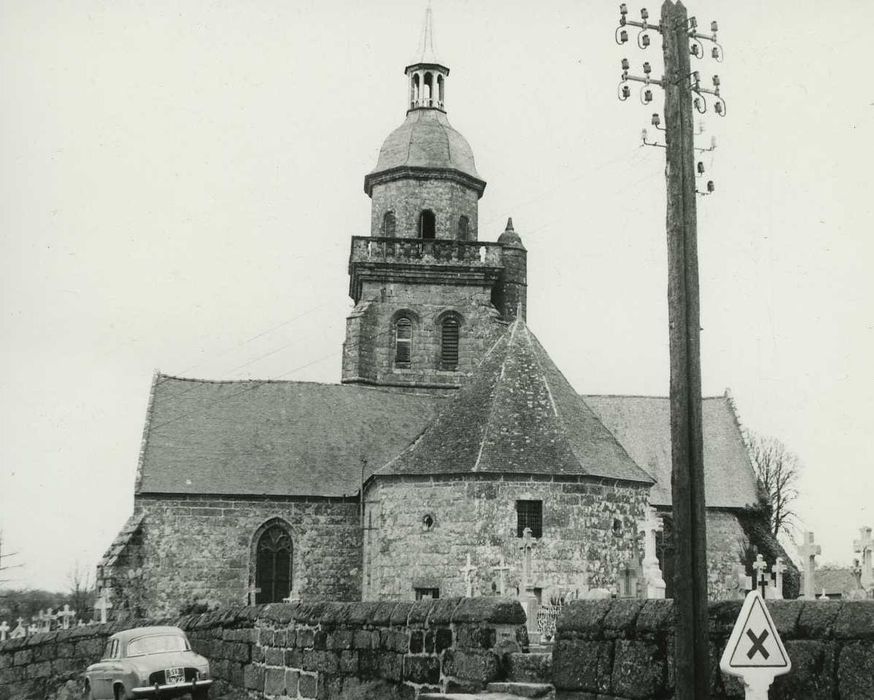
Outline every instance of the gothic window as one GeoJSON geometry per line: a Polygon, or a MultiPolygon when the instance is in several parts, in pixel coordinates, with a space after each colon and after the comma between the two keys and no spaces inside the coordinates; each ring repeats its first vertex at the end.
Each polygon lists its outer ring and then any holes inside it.
{"type": "Polygon", "coordinates": [[[459,218],[458,225],[458,240],[465,241],[469,240],[469,218],[463,215],[459,218]]]}
{"type": "Polygon", "coordinates": [[[395,365],[401,367],[409,367],[411,360],[412,324],[410,319],[406,317],[400,317],[395,324],[395,365]]]}
{"type": "Polygon", "coordinates": [[[429,210],[423,210],[420,215],[419,220],[419,237],[425,239],[434,239],[436,234],[436,218],[433,212],[429,210]]]}
{"type": "Polygon", "coordinates": [[[274,522],[263,531],[257,541],[256,552],[255,584],[256,588],[255,599],[255,604],[278,602],[289,596],[292,584],[292,545],[291,538],[287,530],[279,522],[274,522]]]}
{"type": "Polygon", "coordinates": [[[393,211],[389,211],[384,214],[382,225],[382,230],[381,232],[383,237],[395,237],[396,233],[396,217],[393,211]]]}
{"type": "Polygon", "coordinates": [[[440,366],[442,370],[456,370],[458,365],[459,351],[459,322],[457,318],[453,316],[448,316],[441,322],[441,343],[440,366]]]}
{"type": "Polygon", "coordinates": [[[517,537],[522,537],[524,532],[525,528],[530,528],[532,532],[532,537],[539,538],[542,536],[542,500],[516,500],[517,522],[517,537]]]}

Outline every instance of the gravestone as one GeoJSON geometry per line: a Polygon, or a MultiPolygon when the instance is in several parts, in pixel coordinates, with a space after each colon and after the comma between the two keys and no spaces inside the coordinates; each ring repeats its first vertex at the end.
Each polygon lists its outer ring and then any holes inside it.
{"type": "Polygon", "coordinates": [[[782,557],[777,557],[775,563],[772,567],[772,571],[774,574],[774,599],[781,600],[783,599],[783,573],[787,568],[783,563],[782,557]]]}
{"type": "Polygon", "coordinates": [[[816,599],[814,584],[815,557],[821,554],[821,546],[814,543],[814,534],[808,530],[805,534],[803,543],[797,548],[798,554],[802,557],[804,566],[804,587],[803,598],[811,600],[816,599]]]}
{"type": "Polygon", "coordinates": [[[656,551],[656,533],[663,530],[663,522],[653,507],[646,507],[644,520],[638,522],[638,531],[643,533],[644,557],[642,562],[643,576],[646,588],[646,598],[664,599],[665,595],[666,584],[660,567],[656,551]]]}
{"type": "Polygon", "coordinates": [[[471,556],[468,552],[466,559],[466,565],[460,569],[465,583],[465,597],[469,598],[473,597],[474,577],[478,567],[473,566],[471,562],[471,556]]]}
{"type": "Polygon", "coordinates": [[[867,590],[871,589],[874,582],[874,571],[872,571],[872,554],[874,554],[874,540],[872,540],[872,527],[862,527],[860,530],[860,538],[854,542],[854,552],[860,554],[861,573],[860,580],[861,586],[867,590]]]}
{"type": "Polygon", "coordinates": [[[618,583],[618,597],[623,598],[634,598],[638,597],[638,582],[637,569],[627,562],[620,567],[618,583]]]}
{"type": "Polygon", "coordinates": [[[537,616],[539,608],[539,603],[534,591],[535,586],[532,574],[532,557],[533,549],[536,545],[536,541],[533,537],[531,529],[527,527],[524,530],[520,548],[523,557],[522,576],[522,588],[521,601],[527,617],[526,624],[530,644],[537,645],[540,641],[540,634],[537,621],[537,616]]]}
{"type": "Polygon", "coordinates": [[[10,638],[13,639],[24,637],[27,635],[27,630],[23,623],[23,618],[19,617],[17,620],[17,625],[10,634],[10,638]]]}
{"type": "Polygon", "coordinates": [[[769,583],[768,577],[766,573],[767,569],[767,564],[764,560],[762,554],[757,554],[755,562],[752,564],[752,568],[756,570],[756,588],[759,589],[762,599],[767,599],[767,590],[769,583]]]}
{"type": "Polygon", "coordinates": [[[0,642],[5,641],[7,637],[7,633],[10,629],[8,623],[4,620],[0,625],[0,642]]]}
{"type": "Polygon", "coordinates": [[[108,612],[113,606],[109,599],[109,597],[106,590],[103,590],[95,603],[94,608],[99,614],[101,623],[106,623],[108,619],[108,612]]]}
{"type": "Polygon", "coordinates": [[[502,554],[499,565],[492,567],[492,570],[498,573],[499,578],[498,589],[499,596],[506,596],[506,576],[510,568],[505,562],[502,554]]]}
{"type": "Polygon", "coordinates": [[[61,619],[61,625],[62,629],[69,629],[70,625],[71,619],[76,617],[76,611],[70,609],[68,604],[65,604],[63,610],[59,611],[57,617],[61,619]]]}

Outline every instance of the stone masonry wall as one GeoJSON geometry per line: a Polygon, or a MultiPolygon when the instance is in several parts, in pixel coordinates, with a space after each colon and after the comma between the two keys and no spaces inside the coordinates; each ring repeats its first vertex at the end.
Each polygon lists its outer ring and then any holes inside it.
{"type": "Polygon", "coordinates": [[[436,220],[436,239],[456,239],[459,217],[463,215],[469,218],[468,240],[478,240],[478,196],[475,191],[458,183],[435,177],[427,180],[409,179],[398,180],[374,186],[372,193],[371,235],[378,237],[383,236],[382,225],[384,215],[388,210],[396,213],[396,237],[418,238],[418,219],[422,210],[429,209],[434,212],[436,220]]]}
{"type": "MultiPolygon", "coordinates": [[[[606,600],[602,601],[578,601],[567,606],[558,621],[556,641],[553,652],[553,683],[566,700],[668,699],[673,696],[673,600],[606,600]]],[[[776,678],[769,695],[772,700],[866,700],[871,698],[874,685],[874,601],[796,601],[767,601],[768,606],[792,663],[791,673],[776,678]]],[[[711,700],[743,698],[744,692],[740,680],[721,674],[718,664],[740,609],[741,600],[709,604],[710,630],[711,700]]]]}
{"type": "Polygon", "coordinates": [[[366,492],[364,551],[364,599],[412,600],[415,588],[439,588],[441,596],[464,595],[464,584],[459,569],[464,566],[468,552],[474,565],[478,567],[476,585],[483,594],[491,593],[499,578],[491,567],[498,565],[502,556],[510,568],[507,579],[511,593],[521,580],[521,569],[516,506],[516,500],[542,500],[543,534],[534,551],[532,570],[539,588],[561,587],[583,588],[587,580],[590,587],[614,587],[620,566],[635,561],[639,555],[636,523],[642,516],[648,490],[642,486],[585,478],[566,480],[525,477],[469,477],[381,479],[371,483],[366,492]],[[434,520],[430,528],[423,521],[426,515],[434,520]]]}
{"type": "Polygon", "coordinates": [[[737,565],[743,560],[744,547],[748,544],[748,540],[736,516],[732,512],[710,510],[706,513],[707,541],[708,596],[712,600],[721,600],[740,595],[736,586],[737,579],[736,574],[737,565]]]}
{"type": "MultiPolygon", "coordinates": [[[[518,602],[506,599],[481,598],[395,603],[304,603],[230,608],[216,612],[158,621],[162,624],[175,624],[187,632],[194,650],[208,658],[216,686],[212,696],[231,694],[244,697],[379,700],[415,698],[421,691],[475,691],[502,677],[502,653],[517,650],[526,643],[524,613],[518,602]]],[[[157,622],[140,621],[74,628],[0,643],[0,700],[47,699],[65,685],[75,698],[83,689],[82,671],[99,659],[108,636],[123,629],[157,622]]]]}
{"type": "Polygon", "coordinates": [[[142,537],[143,558],[141,581],[142,613],[152,616],[177,614],[195,601],[232,605],[246,604],[249,584],[254,578],[253,538],[260,525],[278,517],[288,525],[292,541],[292,596],[307,599],[360,600],[361,553],[358,500],[328,499],[256,499],[185,496],[166,497],[137,496],[134,508],[143,512],[142,537]]]}
{"type": "MultiPolygon", "coordinates": [[[[365,379],[378,384],[457,386],[472,373],[484,354],[506,327],[500,320],[498,311],[492,306],[489,290],[471,286],[454,286],[450,284],[380,283],[369,282],[364,285],[362,300],[348,318],[344,356],[343,381],[365,379]],[[456,371],[442,370],[440,366],[441,321],[446,313],[455,313],[460,318],[458,367],[456,371]],[[414,323],[410,367],[394,367],[394,321],[404,312],[414,323]]],[[[452,273],[447,271],[446,276],[450,283],[452,273]]]]}

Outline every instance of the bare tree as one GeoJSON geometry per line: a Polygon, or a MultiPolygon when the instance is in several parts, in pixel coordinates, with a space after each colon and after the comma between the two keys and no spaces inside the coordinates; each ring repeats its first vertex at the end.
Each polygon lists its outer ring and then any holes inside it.
{"type": "Polygon", "coordinates": [[[81,618],[85,619],[93,606],[95,594],[94,586],[91,569],[82,565],[79,561],[78,560],[68,572],[67,576],[70,587],[68,596],[71,607],[76,610],[81,618]]]}
{"type": "Polygon", "coordinates": [[[775,537],[782,532],[790,537],[797,528],[797,515],[793,509],[793,504],[798,496],[797,483],[802,465],[799,458],[793,453],[778,439],[749,431],[747,435],[750,457],[757,476],[764,490],[770,509],[770,531],[775,537]]]}

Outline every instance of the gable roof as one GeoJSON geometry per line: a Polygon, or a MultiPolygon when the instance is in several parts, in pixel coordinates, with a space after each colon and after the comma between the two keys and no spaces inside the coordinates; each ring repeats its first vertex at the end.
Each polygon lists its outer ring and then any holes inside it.
{"type": "MultiPolygon", "coordinates": [[[[815,594],[820,595],[823,591],[827,596],[846,595],[855,590],[864,590],[851,567],[832,567],[824,566],[814,570],[814,584],[813,589],[815,594]]],[[[802,571],[801,575],[803,584],[805,574],[802,571]]]]}
{"type": "Polygon", "coordinates": [[[281,381],[203,381],[157,375],[153,387],[153,397],[146,432],[138,494],[170,493],[284,496],[340,496],[356,494],[360,489],[362,457],[372,469],[396,456],[433,417],[440,397],[358,386],[281,381]]]}
{"type": "MultiPolygon", "coordinates": [[[[670,400],[666,397],[618,396],[584,396],[585,400],[607,427],[614,434],[638,465],[657,480],[650,492],[650,502],[654,505],[671,506],[671,471],[670,400]]],[[[735,415],[728,398],[724,397],[704,397],[702,404],[702,412],[705,482],[705,502],[708,507],[739,508],[756,504],[758,498],[757,483],[735,415]]]]}
{"type": "Polygon", "coordinates": [[[523,321],[518,318],[491,348],[475,371],[469,384],[461,389],[413,444],[396,458],[375,472],[374,476],[421,474],[511,473],[577,476],[586,475],[651,484],[653,480],[637,466],[625,450],[570,385],[523,321]]]}

